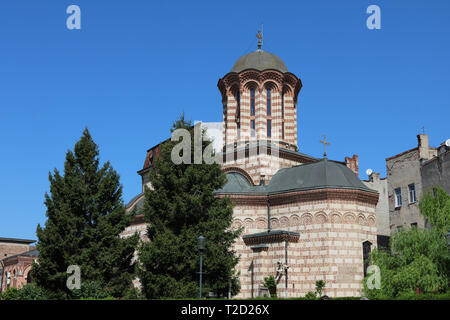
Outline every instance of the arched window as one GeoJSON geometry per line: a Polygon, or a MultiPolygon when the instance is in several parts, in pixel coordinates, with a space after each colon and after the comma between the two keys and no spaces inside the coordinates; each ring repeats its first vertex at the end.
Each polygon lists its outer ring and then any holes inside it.
{"type": "Polygon", "coordinates": [[[236,111],[236,117],[239,118],[240,116],[240,93],[238,90],[235,95],[236,102],[237,106],[236,111]]]}
{"type": "Polygon", "coordinates": [[[271,89],[267,89],[267,115],[270,116],[271,114],[271,89]]]}
{"type": "Polygon", "coordinates": [[[284,141],[285,137],[285,134],[284,121],[282,123],[282,138],[284,141]]]}
{"type": "Polygon", "coordinates": [[[267,137],[271,137],[271,120],[269,120],[271,119],[267,120],[267,137]]]}
{"type": "Polygon", "coordinates": [[[255,120],[251,120],[251,137],[254,137],[255,135],[255,120]]]}
{"type": "Polygon", "coordinates": [[[281,102],[281,116],[283,120],[284,118],[284,92],[282,93],[281,102]]]}
{"type": "Polygon", "coordinates": [[[250,98],[251,112],[251,116],[255,116],[255,89],[251,89],[250,92],[250,98]]]}

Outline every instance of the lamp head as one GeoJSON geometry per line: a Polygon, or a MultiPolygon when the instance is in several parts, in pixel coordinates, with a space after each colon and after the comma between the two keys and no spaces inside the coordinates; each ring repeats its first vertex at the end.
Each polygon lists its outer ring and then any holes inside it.
{"type": "Polygon", "coordinates": [[[205,247],[206,238],[202,235],[198,237],[198,249],[200,252],[204,251],[205,247]]]}

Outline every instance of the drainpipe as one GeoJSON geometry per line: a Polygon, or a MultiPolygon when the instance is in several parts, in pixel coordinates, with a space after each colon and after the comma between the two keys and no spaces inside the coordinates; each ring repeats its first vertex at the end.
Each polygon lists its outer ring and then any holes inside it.
{"type": "Polygon", "coordinates": [[[289,233],[286,239],[285,246],[285,294],[286,300],[288,297],[288,260],[288,244],[290,235],[289,233]]]}
{"type": "Polygon", "coordinates": [[[2,258],[0,261],[1,267],[0,284],[0,299],[1,301],[1,297],[3,288],[3,283],[4,267],[4,263],[2,258]]]}

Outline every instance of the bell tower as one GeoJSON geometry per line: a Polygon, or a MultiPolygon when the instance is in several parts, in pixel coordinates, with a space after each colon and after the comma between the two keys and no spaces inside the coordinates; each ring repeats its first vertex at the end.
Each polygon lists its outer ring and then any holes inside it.
{"type": "Polygon", "coordinates": [[[222,95],[223,111],[223,130],[224,152],[229,155],[223,161],[224,169],[237,166],[246,171],[252,177],[254,185],[270,179],[277,170],[282,167],[290,166],[293,164],[282,160],[278,151],[285,151],[298,152],[297,139],[297,98],[302,86],[301,80],[287,70],[285,63],[278,56],[262,50],[262,34],[258,32],[258,49],[239,58],[229,73],[219,80],[218,87],[222,95]],[[245,149],[245,159],[239,159],[230,156],[230,152],[239,153],[239,148],[245,149]],[[253,158],[250,151],[252,145],[257,147],[253,158]],[[260,151],[264,151],[264,144],[268,147],[265,155],[260,151]]]}

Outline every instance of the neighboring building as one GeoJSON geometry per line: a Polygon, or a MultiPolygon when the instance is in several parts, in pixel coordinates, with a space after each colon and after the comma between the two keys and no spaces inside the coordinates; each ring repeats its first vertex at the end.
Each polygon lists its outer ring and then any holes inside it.
{"type": "Polygon", "coordinates": [[[450,194],[450,139],[446,143],[442,143],[438,149],[437,156],[423,163],[421,169],[421,174],[423,186],[423,189],[426,190],[439,185],[446,190],[446,192],[450,194]]]}
{"type": "Polygon", "coordinates": [[[373,190],[378,191],[379,199],[376,208],[377,239],[378,245],[384,247],[388,247],[390,232],[389,208],[388,193],[388,182],[386,178],[380,178],[380,173],[376,172],[372,172],[369,176],[369,181],[362,181],[366,186],[373,190]]]}
{"type": "Polygon", "coordinates": [[[35,247],[29,245],[35,242],[34,240],[7,238],[0,238],[0,293],[10,288],[19,288],[32,281],[30,273],[32,262],[37,260],[38,252],[35,247]]]}
{"type": "MultiPolygon", "coordinates": [[[[390,229],[391,233],[402,228],[418,227],[423,228],[427,227],[427,223],[421,214],[419,209],[418,202],[422,195],[424,189],[421,172],[423,164],[437,156],[437,149],[429,146],[429,137],[425,134],[418,134],[418,147],[411,149],[399,154],[386,159],[386,163],[388,186],[389,212],[390,218],[390,229]]],[[[430,172],[433,170],[430,166],[430,172]]]]}
{"type": "MultiPolygon", "coordinates": [[[[332,296],[360,296],[362,288],[361,282],[365,272],[364,259],[377,241],[376,208],[379,193],[369,188],[358,179],[358,157],[346,158],[344,162],[329,160],[325,154],[322,160],[297,151],[297,113],[298,95],[302,86],[301,80],[291,73],[280,58],[260,48],[256,51],[245,55],[238,59],[231,71],[218,81],[218,86],[222,96],[223,110],[223,168],[227,175],[228,181],[222,189],[215,191],[218,197],[230,197],[235,204],[233,215],[233,228],[244,227],[243,236],[238,239],[233,247],[241,258],[236,270],[240,273],[241,289],[238,298],[257,297],[263,278],[273,274],[277,278],[279,296],[298,297],[315,290],[315,282],[323,279],[326,283],[325,294],[332,296]]],[[[129,234],[136,230],[145,233],[145,225],[139,212],[142,208],[144,197],[142,193],[128,203],[127,210],[137,209],[136,222],[122,234],[129,234]]],[[[149,185],[147,176],[154,159],[160,152],[160,144],[148,150],[143,169],[138,172],[144,185],[149,185]]]]}

